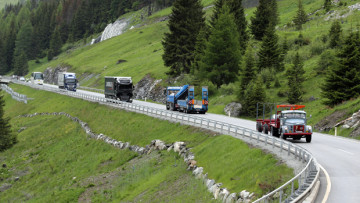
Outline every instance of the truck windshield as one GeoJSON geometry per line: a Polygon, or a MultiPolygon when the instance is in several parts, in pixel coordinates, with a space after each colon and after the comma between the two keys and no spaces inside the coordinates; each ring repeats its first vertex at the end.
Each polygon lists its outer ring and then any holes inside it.
{"type": "Polygon", "coordinates": [[[302,113],[285,113],[287,114],[283,114],[283,118],[288,119],[297,119],[301,118],[299,119],[304,119],[306,118],[306,114],[302,113]]]}
{"type": "Polygon", "coordinates": [[[75,83],[76,81],[76,79],[66,79],[66,82],[69,83],[75,83]]]}
{"type": "Polygon", "coordinates": [[[178,90],[169,90],[168,93],[168,95],[175,95],[180,91],[178,90]]]}
{"type": "Polygon", "coordinates": [[[39,79],[43,80],[43,74],[41,73],[37,73],[34,75],[34,79],[39,79]]]}
{"type": "Polygon", "coordinates": [[[119,88],[121,90],[125,90],[132,89],[132,84],[128,84],[130,85],[120,85],[119,88]]]}

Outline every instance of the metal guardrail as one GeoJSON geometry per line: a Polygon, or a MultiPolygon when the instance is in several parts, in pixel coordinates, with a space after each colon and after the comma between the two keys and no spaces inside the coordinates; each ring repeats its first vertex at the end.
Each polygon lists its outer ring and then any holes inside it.
{"type": "Polygon", "coordinates": [[[94,92],[100,93],[104,93],[104,90],[100,89],[92,88],[83,86],[79,86],[76,88],[80,89],[87,90],[94,92]]]}
{"type": "Polygon", "coordinates": [[[14,99],[20,102],[25,102],[23,103],[27,104],[27,101],[28,99],[26,95],[23,95],[13,91],[12,88],[11,88],[8,86],[4,84],[0,84],[1,89],[2,89],[11,95],[13,99],[14,99]]]}
{"type": "Polygon", "coordinates": [[[54,92],[95,102],[103,103],[109,105],[114,105],[125,110],[145,114],[150,116],[182,123],[211,130],[236,137],[240,139],[248,139],[261,143],[266,146],[268,145],[279,149],[279,152],[294,156],[294,158],[307,164],[303,170],[290,180],[275,190],[254,201],[255,202],[297,202],[305,197],[315,184],[319,176],[320,168],[315,158],[305,149],[290,142],[246,128],[239,126],[188,114],[159,109],[137,104],[124,102],[117,100],[109,99],[102,97],[84,94],[76,92],[68,91],[50,87],[15,81],[17,83],[29,86],[33,88],[54,92]]]}

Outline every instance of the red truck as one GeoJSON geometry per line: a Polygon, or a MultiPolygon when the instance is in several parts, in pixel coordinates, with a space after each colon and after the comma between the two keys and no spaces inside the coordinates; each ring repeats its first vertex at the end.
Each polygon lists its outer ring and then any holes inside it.
{"type": "Polygon", "coordinates": [[[265,119],[265,106],[264,104],[263,115],[263,119],[258,119],[258,107],[257,110],[256,129],[260,132],[266,133],[267,135],[269,131],[271,135],[276,137],[280,137],[285,140],[288,138],[293,138],[293,140],[300,140],[301,138],[305,138],[306,142],[310,143],[312,138],[312,127],[307,124],[306,112],[302,110],[305,106],[303,105],[277,105],[276,107],[275,114],[270,113],[271,117],[269,119],[265,119]]]}

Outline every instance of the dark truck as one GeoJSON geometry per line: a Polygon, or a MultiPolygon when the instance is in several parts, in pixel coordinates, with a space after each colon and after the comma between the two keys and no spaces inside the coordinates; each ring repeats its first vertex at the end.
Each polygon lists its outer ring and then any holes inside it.
{"type": "Polygon", "coordinates": [[[271,111],[271,118],[265,120],[265,104],[263,110],[263,118],[261,119],[258,118],[258,113],[257,111],[256,127],[258,131],[267,134],[270,132],[272,136],[279,137],[286,140],[288,138],[293,138],[293,140],[300,140],[301,138],[305,138],[306,142],[310,143],[312,138],[312,127],[307,124],[306,112],[300,109],[304,108],[304,105],[277,105],[276,107],[275,114],[272,115],[271,111]]]}
{"type": "Polygon", "coordinates": [[[131,103],[132,102],[133,92],[134,87],[132,81],[131,77],[116,77],[106,76],[105,79],[105,98],[116,99],[114,100],[118,99],[122,101],[130,102],[131,103]]]}

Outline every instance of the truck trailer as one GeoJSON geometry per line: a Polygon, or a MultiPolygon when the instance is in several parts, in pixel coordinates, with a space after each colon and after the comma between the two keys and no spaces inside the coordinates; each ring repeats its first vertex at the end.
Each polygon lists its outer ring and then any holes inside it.
{"type": "Polygon", "coordinates": [[[59,72],[58,75],[58,86],[60,89],[64,89],[77,92],[76,91],[77,85],[76,73],[63,72],[59,72]]]}
{"type": "Polygon", "coordinates": [[[114,100],[118,99],[122,101],[130,102],[131,103],[132,102],[133,92],[134,87],[132,82],[132,78],[130,77],[120,77],[106,76],[105,79],[105,98],[116,99],[114,100]]]}
{"type": "MultiPolygon", "coordinates": [[[[305,138],[306,142],[310,143],[312,138],[312,127],[307,124],[306,111],[300,110],[306,106],[302,105],[277,105],[275,109],[275,114],[270,113],[271,117],[269,119],[265,119],[265,104],[263,107],[263,118],[259,120],[257,111],[256,128],[257,130],[266,134],[268,134],[269,131],[272,136],[279,137],[285,140],[288,138],[293,138],[293,140],[300,140],[301,138],[305,138]]],[[[257,110],[259,109],[257,106],[257,110]]]]}
{"type": "Polygon", "coordinates": [[[208,108],[208,87],[204,86],[203,88],[202,86],[202,100],[195,100],[194,93],[194,86],[186,85],[179,87],[167,87],[166,92],[167,97],[166,104],[166,109],[168,110],[177,111],[188,113],[197,113],[204,114],[207,112],[208,108]]]}

